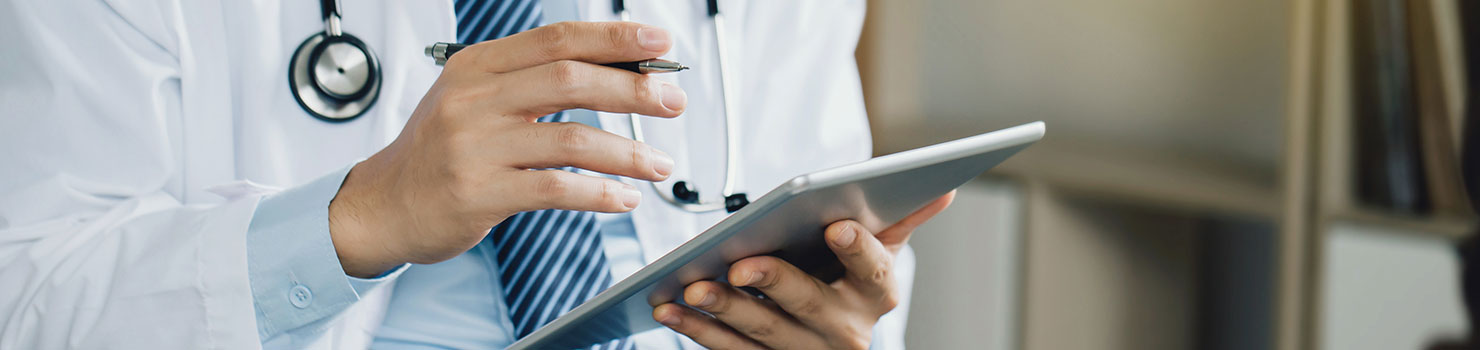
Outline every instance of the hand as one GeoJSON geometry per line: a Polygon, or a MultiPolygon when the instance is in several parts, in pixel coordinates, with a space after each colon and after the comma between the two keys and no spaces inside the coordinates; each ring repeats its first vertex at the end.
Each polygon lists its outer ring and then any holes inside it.
{"type": "Polygon", "coordinates": [[[403,263],[434,263],[449,259],[476,245],[494,225],[519,212],[552,208],[604,212],[628,212],[640,203],[640,191],[619,181],[556,170],[530,170],[573,166],[594,171],[652,181],[664,180],[674,168],[670,156],[645,144],[576,123],[535,123],[537,117],[576,108],[674,118],[683,112],[687,95],[674,85],[639,74],[598,65],[656,58],[672,47],[666,30],[627,22],[590,23],[569,22],[550,25],[468,47],[448,60],[441,75],[423,98],[396,140],[373,156],[353,167],[329,208],[331,236],[345,272],[353,276],[373,276],[403,263]]]}
{"type": "Polygon", "coordinates": [[[734,285],[711,281],[694,282],[685,289],[684,302],[709,313],[713,318],[676,303],[663,304],[654,309],[654,319],[708,348],[723,349],[865,349],[869,347],[873,327],[879,318],[897,305],[900,297],[893,275],[893,260],[915,228],[946,208],[955,196],[953,191],[875,235],[858,223],[850,220],[833,223],[824,232],[828,244],[847,270],[844,277],[832,283],[824,283],[779,258],[764,256],[742,259],[731,266],[727,277],[734,285]],[[764,292],[768,299],[753,297],[736,287],[752,287],[764,292]]]}

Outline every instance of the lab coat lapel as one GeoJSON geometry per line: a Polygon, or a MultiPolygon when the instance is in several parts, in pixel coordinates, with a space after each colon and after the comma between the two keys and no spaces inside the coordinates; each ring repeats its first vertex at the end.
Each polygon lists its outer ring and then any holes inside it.
{"type": "Polygon", "coordinates": [[[183,173],[184,203],[219,201],[220,197],[205,191],[207,187],[233,180],[236,176],[233,123],[231,116],[234,112],[231,90],[232,73],[231,59],[228,55],[224,13],[219,2],[213,1],[182,1],[179,6],[186,15],[178,33],[180,52],[182,107],[181,118],[183,144],[192,146],[181,149],[184,164],[192,164],[191,169],[183,173]]]}
{"type": "MultiPolygon", "coordinates": [[[[217,1],[181,1],[180,9],[184,15],[177,31],[181,77],[181,111],[179,116],[183,143],[192,147],[180,147],[183,163],[193,166],[183,173],[183,203],[218,202],[223,198],[206,191],[209,186],[233,180],[236,172],[234,161],[233,103],[230,92],[231,70],[224,24],[225,13],[217,1]]],[[[211,295],[203,299],[210,314],[206,328],[210,338],[219,341],[218,345],[231,348],[249,348],[261,345],[257,335],[255,318],[239,316],[254,314],[248,287],[244,285],[231,287],[206,288],[210,290],[234,290],[245,294],[240,296],[211,295]]],[[[244,249],[223,249],[215,251],[229,253],[212,257],[216,263],[206,265],[223,273],[244,273],[247,265],[244,249]]],[[[216,237],[200,237],[204,242],[241,238],[227,234],[216,237]]],[[[232,283],[245,282],[245,279],[213,279],[209,281],[232,283]]]]}

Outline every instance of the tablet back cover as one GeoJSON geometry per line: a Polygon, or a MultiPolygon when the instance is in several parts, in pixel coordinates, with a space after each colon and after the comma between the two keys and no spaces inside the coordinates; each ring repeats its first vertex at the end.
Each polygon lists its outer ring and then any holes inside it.
{"type": "Polygon", "coordinates": [[[681,302],[683,286],[701,280],[725,281],[729,264],[744,258],[762,255],[777,256],[827,282],[840,277],[843,269],[822,238],[826,225],[840,220],[852,219],[877,232],[988,170],[1042,137],[1045,128],[1041,121],[1020,126],[872,159],[794,178],[580,306],[514,344],[511,349],[581,348],[661,327],[651,316],[654,306],[669,302],[681,302]]]}

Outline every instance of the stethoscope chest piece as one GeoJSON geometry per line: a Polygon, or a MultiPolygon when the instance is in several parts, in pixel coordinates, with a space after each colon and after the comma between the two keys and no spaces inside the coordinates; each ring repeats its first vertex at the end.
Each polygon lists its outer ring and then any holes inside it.
{"type": "Polygon", "coordinates": [[[352,35],[340,32],[337,3],[327,2],[324,10],[326,30],[310,37],[300,44],[291,58],[288,77],[291,91],[295,99],[303,109],[316,118],[330,122],[342,122],[351,120],[365,113],[376,102],[381,84],[381,73],[379,63],[374,54],[364,42],[352,35]]]}

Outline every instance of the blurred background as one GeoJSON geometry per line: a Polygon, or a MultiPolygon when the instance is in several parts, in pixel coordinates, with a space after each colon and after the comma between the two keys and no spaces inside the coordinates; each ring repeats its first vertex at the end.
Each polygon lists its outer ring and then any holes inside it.
{"type": "Polygon", "coordinates": [[[1468,90],[1464,36],[1465,0],[1249,0],[1245,1],[871,0],[858,54],[878,155],[1039,120],[1048,122],[1047,138],[961,190],[956,206],[913,236],[919,261],[906,343],[915,349],[1473,349],[1461,286],[1460,245],[1475,231],[1476,221],[1460,170],[1468,90]]]}

